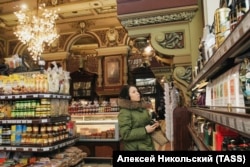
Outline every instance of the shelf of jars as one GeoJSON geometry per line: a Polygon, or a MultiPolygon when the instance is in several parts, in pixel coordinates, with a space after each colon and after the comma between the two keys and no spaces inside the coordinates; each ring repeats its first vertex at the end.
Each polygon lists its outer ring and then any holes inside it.
{"type": "MultiPolygon", "coordinates": [[[[30,152],[46,152],[56,150],[60,148],[62,148],[66,146],[74,145],[79,139],[79,137],[75,136],[77,137],[69,137],[60,141],[53,142],[51,141],[51,144],[46,145],[38,144],[37,145],[33,144],[27,145],[29,144],[12,145],[3,145],[5,144],[0,145],[0,151],[13,151],[30,152]]],[[[50,140],[54,140],[49,138],[48,139],[48,143],[50,140]]],[[[54,136],[53,137],[54,139],[54,136]]],[[[32,141],[32,138],[31,139],[32,141]]]]}
{"type": "Polygon", "coordinates": [[[80,136],[79,141],[90,142],[96,142],[100,141],[105,142],[110,142],[119,141],[118,123],[118,119],[117,118],[118,112],[102,112],[104,113],[99,112],[99,113],[90,114],[72,115],[71,118],[72,121],[75,121],[76,127],[76,133],[80,136]]]}
{"type": "Polygon", "coordinates": [[[214,110],[206,108],[193,107],[187,109],[194,114],[198,115],[211,121],[225,126],[230,128],[236,131],[242,135],[248,138],[250,138],[250,124],[249,119],[250,121],[250,115],[243,114],[230,112],[224,111],[214,110]]]}
{"type": "Polygon", "coordinates": [[[4,125],[13,124],[50,124],[60,122],[67,122],[71,120],[70,116],[68,115],[59,115],[61,116],[56,116],[40,117],[39,118],[33,117],[34,118],[30,117],[16,118],[3,118],[0,120],[0,124],[6,124],[4,125]]]}
{"type": "Polygon", "coordinates": [[[97,101],[92,102],[85,100],[81,100],[79,101],[72,101],[70,105],[69,106],[69,114],[72,116],[91,114],[108,113],[114,112],[118,112],[119,111],[119,107],[117,104],[116,100],[115,100],[112,102],[103,101],[100,105],[97,101]]]}
{"type": "Polygon", "coordinates": [[[13,100],[30,99],[47,99],[45,98],[54,99],[63,99],[70,100],[72,98],[71,95],[62,94],[54,93],[28,93],[26,94],[17,94],[3,95],[5,94],[0,95],[0,100],[13,100]]]}
{"type": "Polygon", "coordinates": [[[250,27],[249,23],[250,17],[250,13],[249,11],[239,23],[237,26],[229,35],[225,40],[214,53],[207,62],[204,66],[193,79],[192,83],[189,85],[188,90],[190,90],[195,87],[195,85],[204,80],[210,79],[212,75],[213,75],[222,68],[227,59],[236,57],[237,56],[241,54],[246,52],[249,48],[250,42],[249,38],[250,36],[250,27]]]}

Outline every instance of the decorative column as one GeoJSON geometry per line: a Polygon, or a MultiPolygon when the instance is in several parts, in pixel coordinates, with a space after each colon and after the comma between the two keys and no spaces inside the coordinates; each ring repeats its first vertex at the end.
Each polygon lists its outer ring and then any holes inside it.
{"type": "Polygon", "coordinates": [[[103,80],[102,65],[102,61],[103,57],[102,56],[98,56],[98,75],[97,82],[98,88],[101,87],[102,87],[103,80]]]}
{"type": "Polygon", "coordinates": [[[123,73],[123,84],[126,85],[127,85],[128,77],[128,68],[127,63],[128,59],[127,61],[127,55],[122,55],[123,59],[123,64],[124,68],[123,73]]]}

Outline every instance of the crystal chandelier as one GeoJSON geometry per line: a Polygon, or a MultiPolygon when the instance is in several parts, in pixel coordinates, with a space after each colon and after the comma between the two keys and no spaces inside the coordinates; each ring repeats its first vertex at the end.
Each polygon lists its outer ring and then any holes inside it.
{"type": "Polygon", "coordinates": [[[31,11],[26,8],[22,7],[20,11],[14,13],[18,19],[18,23],[19,23],[16,27],[14,31],[14,33],[23,44],[27,45],[27,48],[30,53],[32,57],[35,61],[38,61],[40,57],[43,52],[46,45],[49,46],[59,37],[58,33],[57,33],[55,21],[58,17],[57,11],[55,10],[51,10],[45,9],[45,4],[41,4],[40,6],[39,4],[36,11],[31,11]]]}

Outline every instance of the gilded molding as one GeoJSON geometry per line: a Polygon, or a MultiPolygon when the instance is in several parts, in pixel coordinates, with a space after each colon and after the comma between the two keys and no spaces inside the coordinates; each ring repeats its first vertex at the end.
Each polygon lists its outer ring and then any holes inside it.
{"type": "Polygon", "coordinates": [[[188,22],[192,20],[192,19],[195,15],[195,11],[181,11],[183,12],[178,12],[163,14],[152,16],[146,16],[130,18],[124,18],[120,17],[121,24],[126,28],[131,27],[135,27],[148,25],[152,25],[166,23],[173,22],[186,21],[188,22]]]}
{"type": "Polygon", "coordinates": [[[176,67],[174,70],[173,75],[174,78],[187,87],[192,81],[192,67],[190,66],[185,67],[179,66],[180,67],[176,67]]]}
{"type": "Polygon", "coordinates": [[[163,48],[172,49],[180,49],[184,48],[184,33],[182,32],[173,32],[169,33],[158,33],[155,38],[155,40],[158,44],[159,45],[163,48]]]}

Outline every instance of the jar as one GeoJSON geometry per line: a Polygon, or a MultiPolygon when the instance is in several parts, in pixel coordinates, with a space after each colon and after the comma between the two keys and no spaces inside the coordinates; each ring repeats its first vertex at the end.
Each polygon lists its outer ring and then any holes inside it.
{"type": "Polygon", "coordinates": [[[15,145],[16,143],[16,134],[14,133],[12,133],[10,139],[11,145],[15,145]]]}
{"type": "Polygon", "coordinates": [[[31,143],[32,145],[36,145],[37,143],[37,134],[32,134],[31,137],[31,143]]]}
{"type": "Polygon", "coordinates": [[[63,131],[66,131],[67,130],[67,126],[66,123],[63,123],[63,131]]]}
{"type": "Polygon", "coordinates": [[[57,132],[53,132],[52,134],[53,138],[53,141],[54,143],[58,141],[58,140],[57,136],[58,138],[57,132]]]}
{"type": "Polygon", "coordinates": [[[47,126],[44,124],[43,123],[40,127],[40,133],[46,133],[47,126]]]}
{"type": "Polygon", "coordinates": [[[40,146],[44,145],[43,144],[43,141],[42,134],[38,134],[37,137],[36,144],[40,146]]]}
{"type": "Polygon", "coordinates": [[[48,136],[48,144],[51,145],[52,145],[54,141],[53,142],[53,137],[52,133],[49,133],[48,136]]]}
{"type": "Polygon", "coordinates": [[[64,135],[64,139],[68,139],[69,137],[69,133],[67,131],[63,133],[64,135]]]}
{"type": "Polygon", "coordinates": [[[3,136],[2,139],[2,143],[5,144],[11,144],[11,140],[9,136],[3,136]]]}
{"type": "Polygon", "coordinates": [[[39,126],[37,125],[33,125],[32,130],[32,132],[37,134],[38,132],[39,134],[39,126]]]}
{"type": "Polygon", "coordinates": [[[56,122],[53,126],[53,130],[52,128],[53,132],[58,132],[59,128],[59,124],[57,123],[56,122]]]}
{"type": "Polygon", "coordinates": [[[21,134],[16,134],[15,143],[16,145],[20,145],[21,144],[22,136],[21,134]]]}
{"type": "Polygon", "coordinates": [[[47,127],[47,132],[50,133],[52,132],[52,124],[48,124],[47,127]]]}
{"type": "Polygon", "coordinates": [[[26,133],[27,132],[28,133],[32,133],[32,126],[31,125],[27,125],[26,133]]]}
{"type": "Polygon", "coordinates": [[[27,133],[26,136],[25,144],[31,144],[31,133],[27,133]]]}
{"type": "Polygon", "coordinates": [[[22,145],[26,144],[27,136],[27,134],[26,133],[22,133],[21,143],[22,145]]]}
{"type": "Polygon", "coordinates": [[[43,145],[46,146],[48,145],[48,142],[49,138],[48,140],[49,135],[46,133],[44,133],[43,135],[42,133],[43,145]]]}

